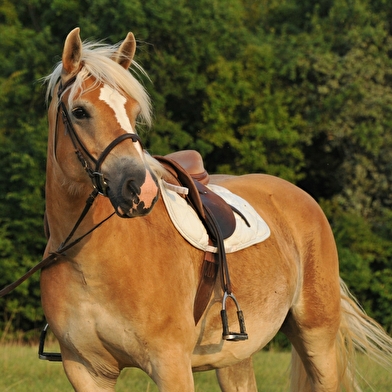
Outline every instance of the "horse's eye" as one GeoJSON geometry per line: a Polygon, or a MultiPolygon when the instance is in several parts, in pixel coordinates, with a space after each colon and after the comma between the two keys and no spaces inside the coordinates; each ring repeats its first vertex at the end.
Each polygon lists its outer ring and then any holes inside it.
{"type": "Polygon", "coordinates": [[[77,119],[83,119],[88,117],[88,113],[82,108],[81,107],[77,107],[72,110],[72,112],[73,116],[77,119]]]}

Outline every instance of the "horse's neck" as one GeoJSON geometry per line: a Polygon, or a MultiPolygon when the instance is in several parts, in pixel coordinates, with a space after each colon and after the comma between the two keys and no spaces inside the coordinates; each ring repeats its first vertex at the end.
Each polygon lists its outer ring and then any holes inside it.
{"type": "MultiPolygon", "coordinates": [[[[87,186],[83,192],[73,194],[68,191],[68,187],[50,180],[52,176],[49,176],[46,188],[46,216],[49,227],[50,235],[50,247],[49,251],[54,251],[68,236],[81,216],[82,212],[85,208],[87,199],[91,193],[93,189],[91,185],[87,186]]],[[[172,225],[168,217],[162,200],[160,198],[154,207],[151,213],[147,216],[130,219],[124,218],[119,218],[116,214],[109,219],[94,231],[94,236],[88,236],[88,242],[83,241],[83,246],[92,247],[104,247],[108,233],[116,233],[118,243],[128,242],[133,238],[144,238],[150,236],[153,229],[155,235],[159,237],[169,231],[172,225]],[[104,233],[103,237],[100,233],[104,233]]],[[[114,209],[108,198],[100,195],[98,195],[80,224],[73,238],[73,240],[83,235],[110,216],[114,213],[114,209]]]]}
{"type": "MultiPolygon", "coordinates": [[[[88,183],[82,184],[69,184],[63,180],[58,181],[61,176],[54,171],[47,173],[46,194],[46,217],[49,228],[52,245],[56,247],[65,240],[76,224],[81,217],[86,205],[86,203],[93,190],[92,186],[88,183]]],[[[75,235],[79,236],[91,229],[96,224],[107,217],[114,211],[108,199],[98,195],[81,221],[75,235]]]]}

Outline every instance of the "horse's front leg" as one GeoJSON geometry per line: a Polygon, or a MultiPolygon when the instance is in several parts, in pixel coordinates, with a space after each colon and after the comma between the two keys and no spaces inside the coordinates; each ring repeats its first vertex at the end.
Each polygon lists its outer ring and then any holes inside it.
{"type": "Polygon", "coordinates": [[[170,349],[164,351],[160,354],[153,357],[152,368],[150,376],[157,385],[160,392],[194,392],[194,382],[190,355],[183,351],[179,351],[170,349]]]}
{"type": "Polygon", "coordinates": [[[119,375],[120,371],[117,367],[101,362],[95,364],[91,362],[88,363],[66,348],[62,347],[61,350],[63,366],[68,379],[76,392],[114,392],[117,379],[119,375]]]}
{"type": "Polygon", "coordinates": [[[232,366],[216,370],[218,381],[222,392],[257,392],[257,388],[255,376],[253,367],[252,358],[250,357],[232,366]]]}

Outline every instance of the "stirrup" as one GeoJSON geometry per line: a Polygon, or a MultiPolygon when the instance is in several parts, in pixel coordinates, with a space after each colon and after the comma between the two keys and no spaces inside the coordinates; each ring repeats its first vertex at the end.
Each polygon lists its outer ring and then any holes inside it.
{"type": "Polygon", "coordinates": [[[46,339],[47,330],[49,326],[47,323],[46,325],[41,332],[40,337],[40,341],[39,345],[38,354],[39,359],[43,360],[54,361],[62,361],[62,358],[61,353],[45,352],[44,351],[45,337],[46,339]]]}
{"type": "Polygon", "coordinates": [[[223,297],[222,304],[221,316],[223,328],[222,339],[229,341],[240,341],[248,339],[248,335],[246,332],[245,323],[242,311],[240,308],[238,303],[233,293],[228,293],[226,290],[223,297]],[[240,330],[240,332],[229,332],[229,326],[226,309],[226,299],[231,298],[235,304],[237,309],[237,314],[240,330]]]}

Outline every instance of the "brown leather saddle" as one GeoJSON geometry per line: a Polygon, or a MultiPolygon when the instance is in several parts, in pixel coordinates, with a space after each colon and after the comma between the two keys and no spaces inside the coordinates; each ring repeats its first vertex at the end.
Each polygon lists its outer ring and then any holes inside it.
{"type": "Polygon", "coordinates": [[[224,245],[223,241],[234,233],[236,226],[234,212],[241,213],[235,210],[218,195],[205,186],[209,183],[209,175],[205,169],[201,155],[195,150],[183,150],[164,156],[153,156],[168,170],[168,175],[162,179],[167,182],[188,188],[187,202],[193,207],[205,227],[209,237],[210,244],[218,249],[218,253],[205,252],[200,281],[194,303],[194,314],[195,324],[197,324],[208,304],[219,272],[224,293],[221,315],[223,326],[223,338],[227,340],[245,340],[248,336],[246,332],[243,316],[237,301],[232,292],[224,245]],[[226,299],[231,297],[237,308],[237,314],[241,332],[230,332],[226,313],[226,299]]]}
{"type": "MultiPolygon", "coordinates": [[[[164,179],[165,181],[188,188],[188,195],[187,200],[195,210],[202,221],[206,226],[210,224],[206,209],[210,211],[221,231],[224,239],[229,237],[235,232],[236,222],[232,208],[219,196],[206,187],[209,181],[209,175],[205,169],[201,155],[197,151],[191,150],[184,150],[164,156],[153,156],[170,172],[170,176],[164,179]]],[[[209,232],[210,228],[206,227],[207,231],[209,232]]]]}

